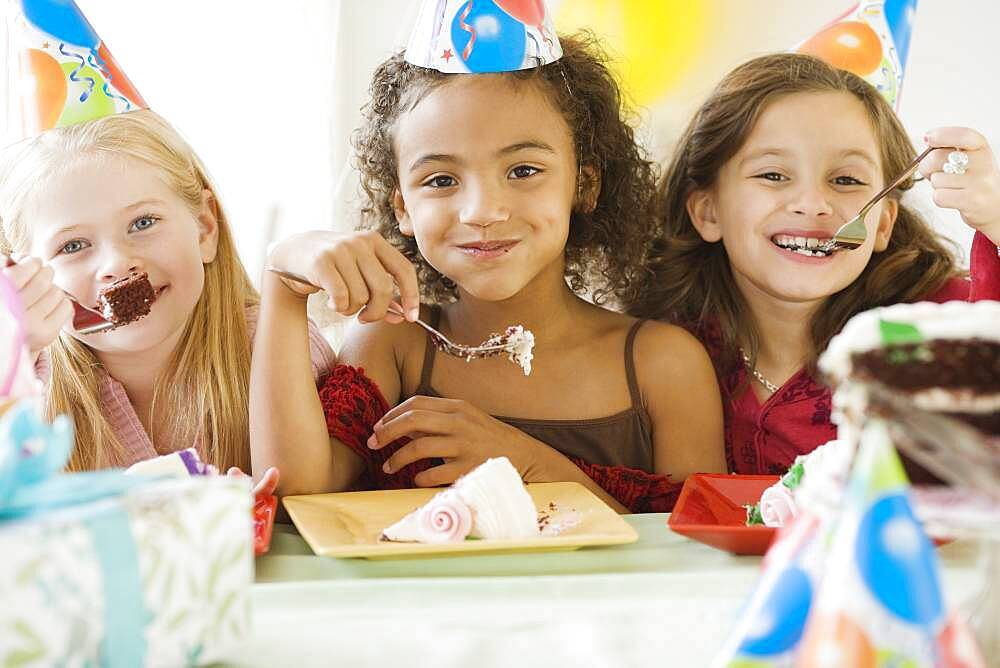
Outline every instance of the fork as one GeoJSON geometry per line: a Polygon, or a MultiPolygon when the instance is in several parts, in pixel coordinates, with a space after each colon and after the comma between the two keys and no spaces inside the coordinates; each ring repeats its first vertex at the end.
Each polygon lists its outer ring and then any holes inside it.
{"type": "Polygon", "coordinates": [[[861,246],[867,238],[867,229],[864,223],[865,218],[872,208],[901,183],[909,177],[922,160],[934,150],[943,149],[948,147],[928,147],[909,164],[898,178],[872,198],[861,210],[856,216],[838,229],[832,238],[822,244],[819,249],[825,252],[830,253],[841,250],[853,250],[861,246]]]}
{"type": "MultiPolygon", "coordinates": [[[[69,300],[74,307],[73,329],[79,334],[84,335],[102,332],[114,328],[115,324],[109,321],[98,312],[82,305],[71,294],[59,288],[69,300]]],[[[0,254],[4,259],[4,267],[11,267],[16,264],[7,254],[0,254]]]]}
{"type": "MultiPolygon", "coordinates": [[[[481,344],[477,346],[469,346],[453,342],[435,328],[418,318],[414,322],[424,328],[437,349],[452,356],[468,360],[493,356],[509,351],[508,347],[502,344],[492,345],[481,344]]],[[[300,275],[268,266],[266,270],[284,278],[321,290],[323,289],[300,275]]],[[[404,311],[396,304],[390,301],[389,310],[396,315],[405,317],[404,311]]]]}

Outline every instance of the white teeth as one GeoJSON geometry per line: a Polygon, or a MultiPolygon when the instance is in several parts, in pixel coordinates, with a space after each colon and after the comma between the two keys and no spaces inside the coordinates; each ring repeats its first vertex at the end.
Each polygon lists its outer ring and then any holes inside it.
{"type": "Polygon", "coordinates": [[[808,238],[807,240],[807,244],[806,244],[808,248],[814,248],[818,247],[820,243],[818,239],[816,238],[808,238]]]}
{"type": "Polygon", "coordinates": [[[802,237],[795,237],[795,245],[801,248],[807,247],[806,246],[806,238],[802,237]]]}

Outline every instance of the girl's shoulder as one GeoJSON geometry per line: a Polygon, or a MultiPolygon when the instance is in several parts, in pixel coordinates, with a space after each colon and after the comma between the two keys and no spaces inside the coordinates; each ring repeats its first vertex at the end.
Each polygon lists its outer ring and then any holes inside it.
{"type": "MultiPolygon", "coordinates": [[[[423,362],[427,339],[426,332],[417,323],[405,322],[393,324],[382,321],[366,323],[354,319],[347,328],[339,356],[340,362],[363,368],[382,377],[387,383],[386,375],[395,375],[398,381],[415,373],[419,376],[419,370],[423,362]]],[[[422,306],[420,317],[425,322],[429,322],[433,314],[431,307],[422,306]]]]}

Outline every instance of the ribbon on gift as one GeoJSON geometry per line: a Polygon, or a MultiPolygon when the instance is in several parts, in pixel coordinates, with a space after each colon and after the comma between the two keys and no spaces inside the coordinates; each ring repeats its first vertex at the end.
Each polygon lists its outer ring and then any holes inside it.
{"type": "MultiPolygon", "coordinates": [[[[62,474],[73,446],[74,433],[71,419],[60,415],[50,424],[41,417],[40,407],[34,400],[24,400],[15,405],[0,420],[0,527],[4,521],[26,518],[48,511],[117,497],[133,489],[149,484],[148,478],[126,476],[119,470],[69,474],[62,474]]],[[[133,540],[122,540],[123,536],[131,537],[128,515],[121,505],[106,503],[88,514],[82,524],[90,531],[104,587],[104,635],[101,651],[102,665],[117,668],[144,664],[145,646],[144,628],[150,617],[142,595],[143,588],[136,547],[133,540]]]]}

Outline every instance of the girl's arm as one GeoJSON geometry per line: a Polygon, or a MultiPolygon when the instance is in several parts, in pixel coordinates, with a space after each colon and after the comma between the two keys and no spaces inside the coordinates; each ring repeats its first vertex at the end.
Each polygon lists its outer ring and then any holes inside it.
{"type": "Polygon", "coordinates": [[[639,385],[653,425],[654,467],[657,473],[666,475],[679,484],[692,473],[707,472],[726,472],[722,402],[713,366],[703,346],[690,334],[681,328],[657,322],[647,322],[637,333],[635,348],[636,367],[639,385]]]}
{"type": "MultiPolygon", "coordinates": [[[[328,436],[327,419],[312,377],[305,298],[317,289],[265,272],[262,283],[262,299],[254,346],[251,377],[250,413],[252,462],[255,473],[274,465],[282,470],[281,494],[327,492],[347,489],[363,471],[363,461],[347,447],[328,436]]],[[[401,321],[385,311],[393,296],[394,285],[398,283],[408,317],[414,318],[418,307],[416,273],[407,260],[379,236],[368,233],[337,235],[330,232],[316,231],[296,235],[275,245],[269,255],[270,266],[297,274],[327,291],[332,306],[340,313],[351,314],[366,306],[359,319],[401,321]]],[[[386,372],[379,372],[377,382],[388,384],[386,372]]]]}
{"type": "Polygon", "coordinates": [[[346,490],[362,472],[362,461],[348,449],[329,438],[324,414],[314,380],[310,355],[306,296],[293,292],[275,275],[266,272],[262,282],[262,298],[253,349],[250,392],[251,462],[255,474],[275,466],[282,472],[278,493],[282,495],[346,490]]]}

